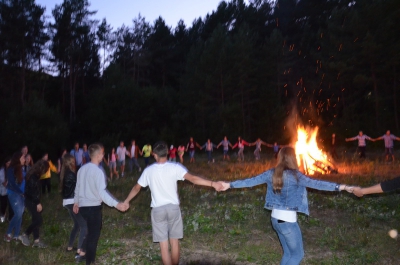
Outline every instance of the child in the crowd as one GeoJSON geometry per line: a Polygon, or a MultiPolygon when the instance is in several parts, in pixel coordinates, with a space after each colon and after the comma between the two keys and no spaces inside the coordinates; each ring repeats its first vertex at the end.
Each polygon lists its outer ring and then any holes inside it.
{"type": "Polygon", "coordinates": [[[309,215],[309,207],[307,197],[307,188],[312,188],[317,190],[334,191],[340,191],[345,190],[350,193],[353,192],[353,188],[343,184],[339,184],[310,178],[300,172],[297,164],[296,155],[294,149],[290,147],[284,147],[278,154],[278,161],[276,167],[250,178],[234,181],[230,183],[223,183],[224,190],[231,188],[244,188],[267,184],[267,188],[265,208],[272,211],[271,216],[271,220],[272,226],[278,235],[279,240],[283,249],[283,256],[280,264],[300,264],[304,256],[303,242],[300,228],[297,221],[297,212],[309,215]]]}
{"type": "Polygon", "coordinates": [[[3,223],[5,222],[6,208],[7,210],[8,202],[7,190],[6,185],[7,187],[6,171],[9,166],[11,162],[11,158],[6,158],[3,165],[0,169],[0,222],[3,223]]]}
{"type": "Polygon", "coordinates": [[[41,214],[42,210],[42,206],[40,201],[41,193],[40,176],[47,172],[49,168],[49,163],[44,160],[40,160],[34,164],[28,172],[26,176],[26,182],[24,195],[25,201],[25,206],[31,216],[31,223],[25,231],[25,232],[22,236],[22,242],[26,242],[30,246],[29,235],[33,234],[34,243],[33,243],[32,247],[44,248],[48,247],[39,239],[39,230],[43,222],[42,216],[41,214]]]}
{"type": "Polygon", "coordinates": [[[57,173],[60,174],[63,161],[64,156],[69,152],[66,151],[68,150],[64,148],[64,149],[61,150],[60,156],[57,161],[57,173]]]}
{"type": "Polygon", "coordinates": [[[87,232],[87,223],[79,211],[76,215],[73,211],[74,200],[74,196],[76,185],[77,179],[75,163],[75,160],[73,156],[67,153],[64,158],[60,175],[60,188],[63,199],[63,207],[67,209],[70,216],[74,223],[74,225],[70,233],[67,249],[68,252],[73,251],[73,245],[77,234],[79,231],[79,238],[77,248],[77,253],[76,257],[77,261],[83,261],[85,258],[85,240],[87,232]]]}
{"type": "Polygon", "coordinates": [[[168,154],[169,158],[169,162],[170,161],[176,162],[176,155],[177,149],[172,145],[171,144],[170,149],[168,154]]]}
{"type": "Polygon", "coordinates": [[[223,147],[223,160],[228,159],[226,160],[230,160],[229,153],[228,155],[229,148],[230,146],[232,149],[232,145],[229,140],[228,140],[226,136],[225,136],[223,140],[217,145],[217,147],[218,149],[221,144],[223,147]]]}
{"type": "Polygon", "coordinates": [[[254,151],[254,155],[256,160],[260,160],[261,159],[260,155],[261,149],[261,145],[269,146],[268,145],[268,144],[263,141],[259,138],[256,138],[258,139],[254,142],[249,144],[249,146],[254,146],[255,144],[256,148],[254,151]]]}
{"type": "Polygon", "coordinates": [[[25,157],[25,163],[23,167],[23,172],[24,170],[25,174],[30,170],[33,165],[33,161],[32,156],[28,153],[25,157]]]}
{"type": "Polygon", "coordinates": [[[121,211],[125,211],[129,208],[128,204],[118,202],[107,190],[104,171],[99,166],[103,159],[104,155],[104,147],[100,144],[91,144],[88,149],[91,162],[84,165],[78,172],[77,181],[75,190],[73,212],[76,214],[81,213],[87,224],[88,230],[86,238],[86,247],[85,245],[86,253],[85,258],[78,257],[77,261],[79,262],[85,259],[88,265],[95,262],[96,251],[102,225],[102,202],[121,211]]]}
{"type": "Polygon", "coordinates": [[[200,149],[202,150],[204,148],[207,153],[208,159],[208,163],[214,162],[214,159],[212,157],[212,153],[214,148],[219,148],[214,143],[213,144],[209,138],[206,143],[202,146],[201,147],[200,149]]]}
{"type": "Polygon", "coordinates": [[[195,149],[197,146],[200,150],[201,146],[198,143],[194,141],[193,137],[190,137],[189,141],[186,147],[186,152],[189,152],[190,159],[190,163],[194,163],[195,161],[195,149]]]}
{"type": "Polygon", "coordinates": [[[110,172],[110,176],[109,180],[112,181],[114,174],[118,180],[119,178],[119,177],[118,173],[116,169],[117,165],[117,159],[115,151],[115,148],[112,148],[111,153],[112,154],[108,154],[106,162],[107,166],[108,165],[110,172]]]}
{"type": "Polygon", "coordinates": [[[51,171],[55,173],[57,173],[57,169],[53,163],[48,158],[48,153],[46,153],[42,156],[42,160],[46,161],[49,163],[49,167],[47,171],[40,177],[40,180],[42,188],[42,194],[45,194],[47,188],[47,192],[50,193],[51,191],[51,171]]]}
{"type": "Polygon", "coordinates": [[[181,165],[182,164],[183,164],[184,161],[183,156],[185,152],[185,147],[182,145],[180,145],[177,150],[177,153],[179,157],[181,165]]]}
{"type": "Polygon", "coordinates": [[[152,146],[149,144],[147,144],[143,146],[142,153],[143,156],[145,161],[145,167],[148,167],[150,162],[150,157],[152,154],[152,146]]]}
{"type": "Polygon", "coordinates": [[[12,156],[10,166],[6,169],[7,187],[7,191],[9,202],[13,210],[13,216],[11,220],[7,229],[6,235],[4,237],[4,241],[9,242],[11,241],[12,237],[16,240],[20,240],[24,246],[30,244],[20,236],[20,232],[22,221],[22,216],[24,211],[25,205],[24,195],[25,187],[25,176],[23,172],[22,168],[25,163],[25,155],[21,152],[17,152],[12,156]],[[12,234],[14,231],[14,235],[12,234]]]}
{"type": "Polygon", "coordinates": [[[153,154],[156,162],[144,170],[136,185],[132,189],[125,201],[127,205],[139,192],[141,188],[149,186],[152,200],[151,205],[152,209],[151,214],[151,218],[153,233],[153,242],[159,242],[161,250],[161,257],[164,264],[178,264],[180,253],[178,240],[183,237],[183,225],[179,203],[179,199],[177,191],[177,181],[186,179],[195,184],[212,187],[218,190],[223,188],[222,182],[218,183],[195,176],[188,173],[186,168],[179,163],[172,163],[167,161],[168,147],[165,142],[159,142],[154,145],[153,154]],[[169,251],[169,243],[171,246],[171,251],[169,251]]]}
{"type": "Polygon", "coordinates": [[[238,161],[242,161],[243,163],[244,159],[244,147],[245,145],[249,146],[249,143],[244,140],[243,140],[239,135],[238,140],[235,144],[236,145],[233,145],[232,149],[235,149],[237,146],[239,150],[238,151],[238,161]]]}

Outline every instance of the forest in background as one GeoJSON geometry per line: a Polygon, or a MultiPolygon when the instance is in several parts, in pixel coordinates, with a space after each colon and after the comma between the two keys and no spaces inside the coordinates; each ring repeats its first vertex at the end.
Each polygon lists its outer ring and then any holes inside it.
{"type": "Polygon", "coordinates": [[[246,140],[253,141],[258,137],[268,142],[287,143],[293,135],[288,125],[289,116],[301,124],[320,127],[320,139],[328,139],[334,131],[340,140],[355,135],[361,130],[373,137],[384,134],[388,128],[395,134],[400,134],[398,89],[400,65],[400,0],[282,0],[272,1],[254,0],[247,4],[242,0],[222,1],[214,11],[188,25],[180,21],[175,28],[169,27],[161,17],[151,23],[141,16],[132,17],[132,24],[113,29],[105,19],[98,21],[93,18],[94,13],[88,0],[66,0],[52,8],[52,18],[43,16],[45,9],[33,0],[1,0],[0,8],[0,153],[9,155],[26,143],[35,156],[48,152],[55,157],[62,146],[71,149],[73,141],[86,142],[100,141],[108,147],[117,145],[120,140],[136,139],[140,145],[162,139],[176,145],[186,143],[190,135],[201,144],[209,138],[217,144],[226,134],[232,142],[240,135],[246,140]]]}

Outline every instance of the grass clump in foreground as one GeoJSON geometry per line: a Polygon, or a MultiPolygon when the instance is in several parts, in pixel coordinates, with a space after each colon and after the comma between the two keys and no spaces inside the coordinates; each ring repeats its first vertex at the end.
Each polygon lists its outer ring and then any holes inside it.
{"type": "MultiPolygon", "coordinates": [[[[282,253],[278,238],[270,223],[270,212],[264,209],[266,186],[260,186],[249,189],[236,189],[218,193],[210,188],[200,187],[184,182],[179,182],[179,190],[184,226],[184,238],[181,242],[181,264],[279,264],[282,253]]],[[[302,264],[400,264],[399,243],[387,235],[390,229],[400,229],[399,195],[394,193],[368,196],[360,199],[348,193],[325,192],[309,190],[310,216],[299,215],[299,223],[302,230],[306,253],[302,264]]],[[[104,205],[103,211],[103,226],[97,252],[97,264],[161,264],[159,245],[152,242],[150,214],[150,191],[145,189],[131,203],[131,209],[123,214],[104,205]]],[[[0,264],[74,264],[74,253],[65,251],[72,222],[67,212],[62,206],[61,196],[54,191],[50,196],[44,196],[42,202],[44,209],[43,216],[44,222],[41,232],[41,238],[50,246],[46,249],[34,249],[20,244],[1,242],[0,255],[0,264]]],[[[400,164],[387,164],[376,161],[361,161],[343,158],[337,165],[343,174],[318,176],[317,178],[342,183],[366,186],[387,179],[395,177],[400,164]]],[[[213,180],[223,180],[230,181],[255,175],[275,165],[275,160],[271,157],[259,162],[236,163],[236,161],[222,162],[220,157],[216,157],[216,164],[207,164],[205,157],[199,157],[196,164],[185,164],[190,171],[213,180]]],[[[137,181],[139,174],[135,173],[109,184],[109,190],[120,200],[124,199],[137,181]]],[[[23,222],[22,231],[29,225],[29,215],[25,213],[23,222]]],[[[53,176],[53,190],[56,191],[57,177],[53,176]]],[[[4,234],[8,223],[2,223],[0,226],[4,234]]]]}

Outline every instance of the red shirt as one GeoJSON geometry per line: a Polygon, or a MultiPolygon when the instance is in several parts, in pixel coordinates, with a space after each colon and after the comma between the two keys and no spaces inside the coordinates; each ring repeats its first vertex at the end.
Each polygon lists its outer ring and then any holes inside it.
{"type": "Polygon", "coordinates": [[[176,153],[177,149],[174,147],[174,148],[169,150],[169,157],[172,158],[176,158],[176,153]]]}

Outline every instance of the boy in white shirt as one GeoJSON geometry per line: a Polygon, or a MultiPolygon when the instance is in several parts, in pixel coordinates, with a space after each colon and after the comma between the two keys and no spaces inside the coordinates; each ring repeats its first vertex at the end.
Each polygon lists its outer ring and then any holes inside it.
{"type": "Polygon", "coordinates": [[[183,224],[179,205],[179,201],[177,189],[177,180],[188,180],[194,184],[213,187],[218,191],[223,188],[222,182],[214,182],[188,173],[186,168],[179,163],[172,163],[167,161],[168,149],[168,145],[164,142],[159,142],[154,145],[153,154],[156,162],[144,170],[138,181],[129,194],[124,203],[127,204],[138,194],[141,188],[149,186],[152,200],[151,203],[152,210],[151,215],[153,235],[153,241],[160,243],[161,254],[162,260],[164,265],[178,264],[180,254],[179,243],[179,239],[183,238],[183,224]],[[171,246],[171,254],[169,250],[169,243],[171,246]]]}

